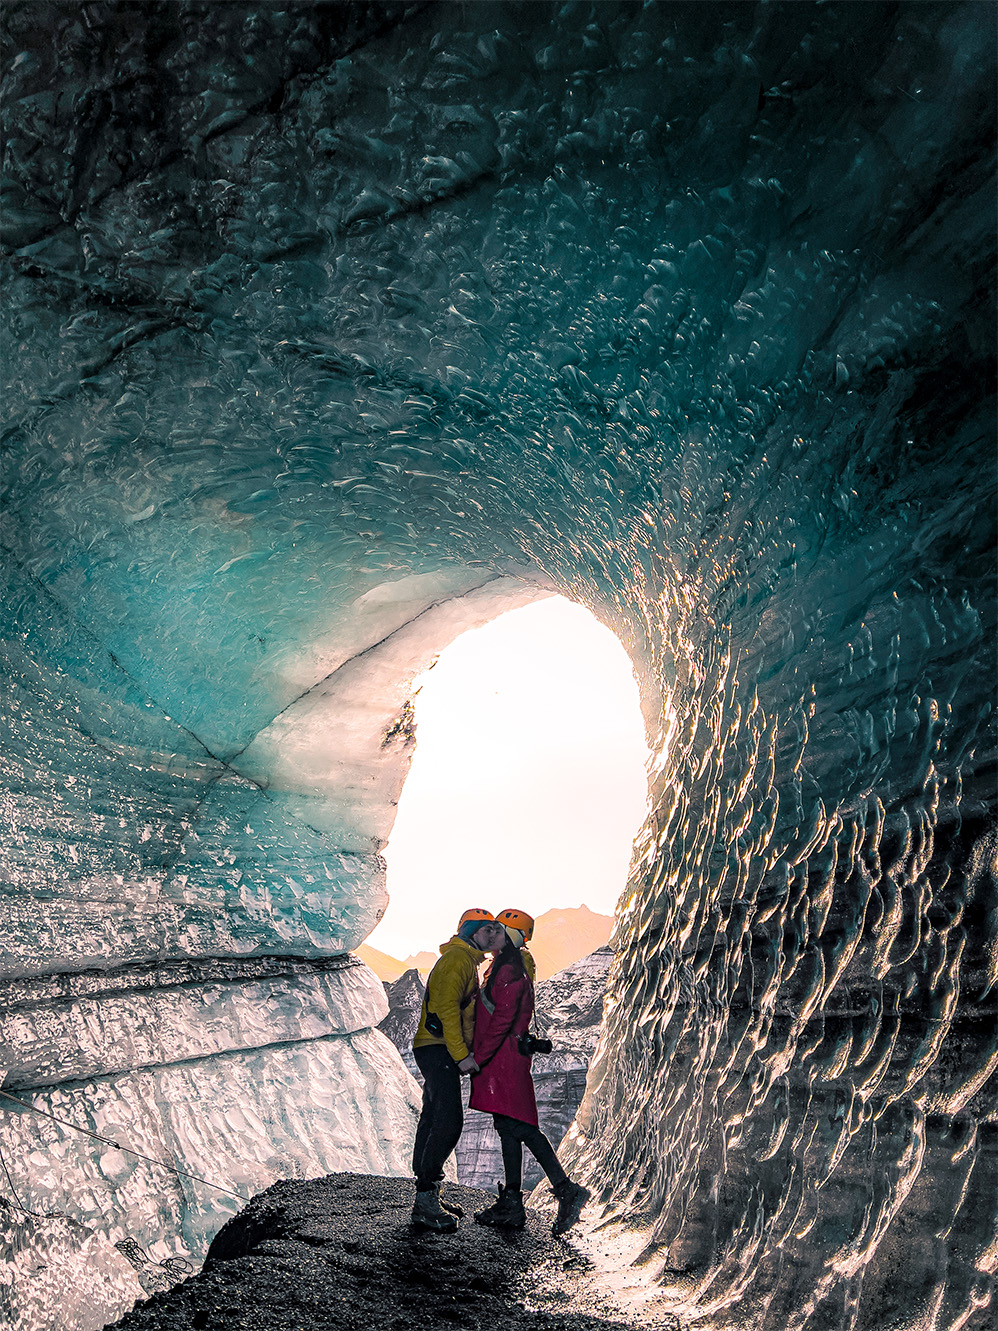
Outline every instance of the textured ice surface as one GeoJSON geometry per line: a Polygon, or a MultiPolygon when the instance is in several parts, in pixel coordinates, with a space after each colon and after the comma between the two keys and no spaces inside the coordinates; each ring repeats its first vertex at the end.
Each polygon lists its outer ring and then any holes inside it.
{"type": "Polygon", "coordinates": [[[267,959],[256,962],[166,963],[107,973],[56,977],[54,981],[15,982],[0,988],[0,1067],[8,1073],[3,1087],[38,1086],[179,1061],[193,1057],[369,1029],[382,1021],[387,1009],[383,985],[365,964],[341,957],[325,964],[267,959]]]}
{"type": "Polygon", "coordinates": [[[95,1331],[119,1317],[146,1294],[132,1266],[103,1234],[93,1232],[72,1219],[27,1216],[6,1202],[0,1203],[0,1310],[4,1327],[48,1329],[57,1325],[60,1331],[95,1331]]]}
{"type": "MultiPolygon", "coordinates": [[[[379,848],[412,747],[407,681],[473,610],[464,597],[503,579],[576,597],[619,634],[640,674],[652,752],[651,807],[619,918],[604,1030],[572,1148],[575,1165],[625,1219],[645,1218],[646,1266],[683,1302],[744,1329],[981,1326],[995,1260],[996,1024],[993,199],[994,37],[991,7],[972,4],[567,4],[204,6],[186,3],[7,5],[3,541],[4,900],[10,979],[183,958],[332,955],[366,937],[385,902],[379,848]]],[[[302,1043],[291,1106],[311,1102],[318,1052],[365,1036],[302,1043]]],[[[130,1073],[128,1115],[152,1114],[152,1071],[130,1073]]]]}
{"type": "MultiPolygon", "coordinates": [[[[108,1076],[19,1095],[48,1112],[127,1147],[248,1196],[284,1177],[313,1177],[338,1170],[394,1175],[408,1173],[418,1104],[415,1086],[388,1040],[375,1030],[227,1054],[108,1076]]],[[[28,1110],[5,1106],[4,1130],[8,1167],[22,1203],[32,1210],[64,1212],[118,1241],[131,1236],[158,1261],[177,1254],[201,1257],[215,1231],[243,1203],[207,1184],[180,1178],[145,1160],[86,1138],[28,1110]]]]}
{"type": "MultiPolygon", "coordinates": [[[[5,938],[0,977],[156,958],[276,953],[313,955],[348,951],[369,935],[385,907],[384,864],[377,852],[387,838],[414,739],[409,698],[413,678],[455,634],[539,594],[519,579],[479,575],[472,589],[461,576],[434,583],[445,604],[434,605],[424,579],[396,594],[379,585],[359,597],[357,633],[384,634],[293,698],[282,692],[273,702],[274,716],[238,757],[223,762],[131,685],[114,659],[89,635],[74,633],[63,610],[39,599],[20,574],[6,570],[5,603],[18,629],[5,644],[4,715],[10,727],[4,804],[7,888],[0,906],[5,938]],[[39,633],[38,657],[60,647],[73,656],[71,674],[64,661],[44,668],[23,644],[39,633]],[[371,597],[382,613],[367,612],[371,597]],[[394,631],[383,619],[390,607],[394,631]]],[[[322,672],[330,666],[327,645],[320,643],[312,669],[322,672]]]]}
{"type": "Polygon", "coordinates": [[[341,1168],[394,1175],[407,1172],[418,1094],[389,1041],[372,1029],[388,1011],[383,985],[357,958],[343,956],[320,961],[273,958],[162,963],[18,980],[0,986],[0,1062],[5,1089],[64,1122],[58,1123],[4,1100],[4,1157],[19,1206],[62,1219],[35,1223],[15,1212],[11,1218],[11,1325],[42,1330],[63,1316],[62,1285],[79,1285],[80,1331],[101,1326],[135,1298],[135,1281],[120,1280],[113,1243],[136,1240],[154,1263],[179,1255],[199,1259],[219,1225],[242,1204],[232,1192],[249,1196],[279,1177],[305,1177],[341,1168]],[[72,1130],[71,1124],[208,1181],[183,1181],[155,1164],[72,1130]],[[52,1273],[36,1288],[30,1278],[34,1265],[52,1273]]]}

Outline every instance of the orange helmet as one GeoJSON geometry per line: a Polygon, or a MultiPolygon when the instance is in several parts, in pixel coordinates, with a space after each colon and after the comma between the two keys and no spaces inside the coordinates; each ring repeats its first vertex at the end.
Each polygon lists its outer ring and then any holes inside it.
{"type": "Polygon", "coordinates": [[[534,927],[534,919],[524,911],[510,908],[502,911],[496,916],[496,920],[505,927],[516,929],[522,933],[525,942],[530,941],[534,927]]]}
{"type": "Polygon", "coordinates": [[[495,916],[490,912],[482,908],[470,908],[464,912],[460,918],[458,925],[458,929],[467,922],[476,921],[482,923],[488,923],[495,922],[495,916]]]}

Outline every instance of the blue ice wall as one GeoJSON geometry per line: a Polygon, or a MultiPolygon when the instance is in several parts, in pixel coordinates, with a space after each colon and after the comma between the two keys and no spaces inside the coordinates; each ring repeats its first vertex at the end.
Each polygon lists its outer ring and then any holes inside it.
{"type": "MultiPolygon", "coordinates": [[[[352,662],[363,695],[367,652],[403,633],[370,698],[405,677],[422,616],[503,579],[551,587],[581,600],[617,631],[641,673],[654,752],[653,805],[621,911],[606,1028],[570,1151],[608,1205],[639,1224],[649,1266],[676,1301],[736,1327],[953,1327],[985,1324],[995,1223],[995,782],[993,10],[985,4],[580,4],[8,4],[4,540],[9,797],[6,876],[16,974],[168,956],[335,951],[361,940],[380,909],[379,822],[351,811],[360,776],[316,795],[321,772],[278,778],[274,745],[256,765],[240,761],[291,707],[352,662]]],[[[405,749],[405,720],[392,693],[380,734],[405,749]]]]}

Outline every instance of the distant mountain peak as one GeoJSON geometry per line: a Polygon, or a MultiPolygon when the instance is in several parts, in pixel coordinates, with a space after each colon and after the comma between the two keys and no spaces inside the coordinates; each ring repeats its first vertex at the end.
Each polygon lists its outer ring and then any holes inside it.
{"type": "MultiPolygon", "coordinates": [[[[528,947],[537,963],[537,980],[542,981],[607,944],[613,925],[613,916],[596,913],[583,904],[577,907],[563,907],[553,908],[536,917],[534,935],[528,947]]],[[[425,950],[412,954],[402,961],[363,944],[355,950],[356,954],[369,965],[383,981],[393,982],[408,970],[415,969],[425,976],[437,960],[438,952],[425,950]]]]}

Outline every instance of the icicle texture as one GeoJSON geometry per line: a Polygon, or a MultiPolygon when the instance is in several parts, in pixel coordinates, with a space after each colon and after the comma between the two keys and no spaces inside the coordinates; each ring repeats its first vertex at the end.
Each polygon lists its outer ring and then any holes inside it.
{"type": "MultiPolygon", "coordinates": [[[[385,903],[380,856],[412,746],[411,677],[461,627],[549,588],[575,597],[619,633],[640,674],[653,752],[652,807],[620,914],[603,1033],[570,1149],[576,1168],[641,1237],[675,1302],[737,1327],[796,1329],[982,1326],[994,1261],[996,908],[994,853],[993,10],[971,4],[80,4],[6,4],[6,426],[4,465],[5,973],[13,986],[60,973],[346,953],[369,933],[385,903]]],[[[409,1103],[401,1064],[364,1098],[360,1082],[378,1062],[368,1033],[296,1025],[330,998],[319,972],[287,978],[272,1033],[256,1033],[226,971],[197,1003],[219,1016],[206,1053],[189,1052],[181,1006],[118,997],[103,1029],[149,1019],[129,1067],[41,1059],[45,1102],[92,1115],[256,1186],[299,1131],[334,1156],[330,1078],[343,1077],[370,1132],[357,1167],[404,1168],[404,1144],[378,1145],[409,1103]],[[259,1116],[243,1161],[231,1112],[259,1116]]],[[[98,1166],[140,1218],[202,1241],[206,1214],[111,1160],[98,1166]]],[[[78,1215],[90,1221],[104,1194],[87,1162],[78,1215]]],[[[15,1168],[45,1191],[48,1165],[30,1151],[15,1168]]],[[[84,1020],[84,995],[69,987],[65,1022],[84,1020]]]]}

